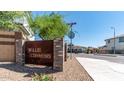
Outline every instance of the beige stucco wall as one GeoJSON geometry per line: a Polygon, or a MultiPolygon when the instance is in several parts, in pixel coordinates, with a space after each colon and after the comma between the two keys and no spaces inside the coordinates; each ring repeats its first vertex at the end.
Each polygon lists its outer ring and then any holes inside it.
{"type": "Polygon", "coordinates": [[[4,41],[15,42],[15,39],[13,38],[0,38],[0,41],[4,41]]]}
{"type": "Polygon", "coordinates": [[[10,31],[12,32],[4,31],[0,30],[0,34],[5,35],[15,35],[15,32],[10,31]]]}

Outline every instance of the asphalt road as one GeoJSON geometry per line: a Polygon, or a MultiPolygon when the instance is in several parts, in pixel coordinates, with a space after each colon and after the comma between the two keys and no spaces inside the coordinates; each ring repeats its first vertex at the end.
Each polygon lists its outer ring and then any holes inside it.
{"type": "Polygon", "coordinates": [[[97,59],[106,60],[112,62],[123,64],[124,64],[124,56],[110,56],[100,55],[88,54],[81,53],[77,54],[72,54],[75,55],[77,57],[90,58],[97,59]]]}

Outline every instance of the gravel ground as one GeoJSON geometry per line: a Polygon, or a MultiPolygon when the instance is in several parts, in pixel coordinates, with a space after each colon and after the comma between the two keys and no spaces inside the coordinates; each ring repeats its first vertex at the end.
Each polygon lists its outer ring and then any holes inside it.
{"type": "Polygon", "coordinates": [[[63,72],[56,72],[51,69],[51,67],[39,66],[35,65],[31,65],[19,66],[19,65],[8,62],[0,62],[0,81],[29,81],[31,80],[31,76],[35,73],[48,73],[46,74],[51,75],[55,78],[56,78],[57,81],[93,81],[93,80],[86,71],[78,62],[74,57],[71,61],[69,58],[66,62],[64,62],[63,72]]]}
{"type": "Polygon", "coordinates": [[[28,81],[32,80],[31,76],[35,74],[33,73],[48,73],[48,74],[53,72],[50,67],[40,66],[42,65],[37,66],[39,65],[29,65],[21,66],[17,64],[14,64],[10,62],[0,62],[0,81],[28,81]]]}
{"type": "Polygon", "coordinates": [[[56,80],[65,81],[93,81],[93,80],[86,71],[79,63],[76,59],[76,58],[73,57],[72,60],[68,59],[66,63],[65,61],[64,64],[63,72],[59,72],[52,75],[57,78],[56,79],[56,80]]]}

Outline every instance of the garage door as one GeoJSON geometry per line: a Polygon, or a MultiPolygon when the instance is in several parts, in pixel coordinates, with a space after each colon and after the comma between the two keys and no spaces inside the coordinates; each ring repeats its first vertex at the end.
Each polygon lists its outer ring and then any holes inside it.
{"type": "Polygon", "coordinates": [[[5,62],[9,61],[10,62],[14,62],[15,60],[15,32],[14,32],[0,31],[0,61],[5,62]]]}
{"type": "Polygon", "coordinates": [[[13,61],[11,62],[15,61],[15,52],[14,47],[16,46],[12,45],[0,45],[0,61],[13,61]]]}

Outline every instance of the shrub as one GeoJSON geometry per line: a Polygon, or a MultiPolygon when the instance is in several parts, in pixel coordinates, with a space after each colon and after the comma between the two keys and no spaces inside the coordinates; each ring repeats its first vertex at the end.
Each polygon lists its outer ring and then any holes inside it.
{"type": "Polygon", "coordinates": [[[45,74],[39,74],[35,73],[32,77],[32,80],[35,81],[52,81],[56,79],[52,77],[54,76],[50,76],[45,74]]]}

